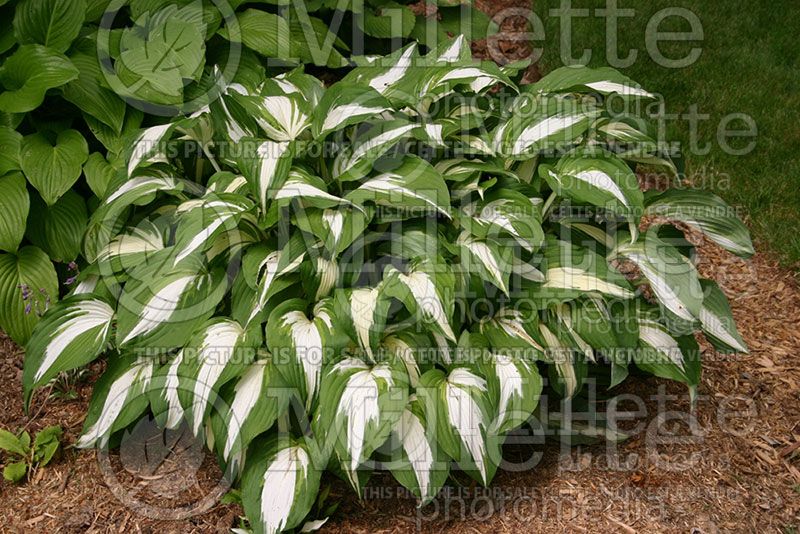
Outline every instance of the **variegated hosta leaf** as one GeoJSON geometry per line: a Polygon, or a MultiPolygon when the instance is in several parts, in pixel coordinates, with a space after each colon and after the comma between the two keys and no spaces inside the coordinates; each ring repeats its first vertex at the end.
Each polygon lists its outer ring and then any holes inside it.
{"type": "Polygon", "coordinates": [[[391,300],[384,290],[384,284],[382,283],[374,287],[360,287],[352,289],[340,289],[335,292],[335,312],[334,323],[347,332],[351,339],[357,342],[369,360],[375,361],[375,350],[383,334],[390,306],[391,300]]]}
{"type": "Polygon", "coordinates": [[[143,130],[135,140],[131,146],[126,168],[128,176],[132,176],[134,172],[137,168],[150,162],[159,160],[163,151],[163,142],[174,130],[178,123],[173,122],[165,124],[154,126],[143,130]]]}
{"type": "Polygon", "coordinates": [[[586,376],[587,365],[580,352],[567,340],[565,335],[552,325],[549,326],[542,323],[538,327],[546,348],[546,361],[551,364],[550,369],[552,384],[564,398],[571,398],[579,392],[586,376]]]}
{"type": "Polygon", "coordinates": [[[542,381],[537,368],[535,360],[527,358],[517,351],[500,349],[492,352],[488,367],[491,372],[487,373],[488,391],[492,398],[496,399],[497,409],[497,416],[491,427],[492,431],[498,434],[503,434],[524,423],[532,414],[538,403],[542,388],[542,381]]]}
{"type": "Polygon", "coordinates": [[[267,345],[274,358],[275,364],[284,377],[288,386],[296,389],[299,397],[304,403],[308,411],[318,395],[321,373],[326,354],[326,347],[323,342],[323,334],[326,330],[325,318],[309,317],[305,314],[309,304],[300,299],[292,299],[278,305],[271,313],[267,322],[266,331],[267,345]]]}
{"type": "Polygon", "coordinates": [[[326,449],[335,452],[353,487],[357,490],[361,489],[357,471],[359,466],[366,461],[375,450],[384,443],[402,415],[408,396],[408,378],[402,365],[398,362],[386,363],[371,366],[356,358],[350,358],[341,361],[328,368],[323,375],[320,390],[320,400],[313,421],[315,435],[324,437],[326,449]]]}
{"type": "Polygon", "coordinates": [[[425,57],[426,61],[431,62],[432,59],[433,64],[471,64],[473,60],[472,57],[471,48],[469,43],[463,34],[460,34],[451,40],[440,40],[437,46],[432,49],[425,57]]]}
{"type": "Polygon", "coordinates": [[[347,194],[346,199],[361,206],[366,202],[402,210],[406,209],[411,210],[414,217],[422,216],[421,210],[433,214],[439,213],[449,218],[450,197],[447,186],[440,174],[428,163],[419,157],[407,155],[396,168],[382,172],[368,179],[357,189],[347,194]]]}
{"type": "MultiPolygon", "coordinates": [[[[610,153],[598,149],[577,151],[572,155],[561,158],[554,169],[544,165],[540,167],[540,173],[555,193],[582,203],[587,203],[604,208],[623,216],[630,221],[637,222],[643,208],[643,196],[639,188],[638,180],[628,165],[610,153]]],[[[637,229],[636,225],[632,223],[631,228],[635,239],[637,229]]]]}
{"type": "Polygon", "coordinates": [[[237,156],[237,162],[242,173],[250,184],[251,190],[264,214],[268,211],[268,202],[281,187],[288,176],[293,160],[293,143],[289,141],[256,140],[249,138],[244,138],[237,156]]]}
{"type": "Polygon", "coordinates": [[[314,457],[306,444],[283,437],[279,437],[254,443],[248,452],[242,480],[242,502],[254,534],[276,534],[299,526],[310,511],[317,498],[322,467],[314,457]]]}
{"type": "Polygon", "coordinates": [[[699,317],[702,329],[708,339],[717,350],[728,352],[749,352],[745,343],[738,331],[726,296],[714,281],[702,279],[700,282],[705,295],[699,317]]]}
{"type": "Polygon", "coordinates": [[[432,347],[430,339],[427,335],[419,334],[409,330],[403,330],[398,332],[394,332],[386,336],[381,342],[380,348],[390,361],[401,361],[405,367],[411,387],[417,388],[422,370],[427,370],[437,361],[430,357],[432,347]]]}
{"type": "Polygon", "coordinates": [[[183,346],[191,335],[192,331],[209,317],[223,297],[227,288],[224,272],[217,270],[209,272],[199,272],[195,269],[184,269],[165,273],[155,266],[132,272],[131,279],[126,284],[119,301],[116,341],[118,347],[137,348],[151,348],[162,350],[183,346]]]}
{"type": "Polygon", "coordinates": [[[376,160],[385,154],[402,140],[410,137],[419,126],[404,120],[398,119],[373,123],[370,129],[356,138],[351,147],[347,147],[339,153],[333,163],[332,175],[341,182],[359,180],[370,173],[376,160]]]}
{"type": "Polygon", "coordinates": [[[501,240],[500,235],[509,235],[526,250],[530,252],[542,245],[544,241],[544,233],[541,226],[541,212],[531,201],[521,193],[508,189],[493,189],[482,201],[468,204],[463,208],[462,226],[468,228],[470,232],[478,238],[490,237],[496,240],[501,240]]]}
{"type": "Polygon", "coordinates": [[[493,477],[501,459],[499,437],[489,430],[493,419],[486,380],[465,367],[458,367],[451,370],[448,375],[437,369],[426,372],[421,378],[421,383],[416,392],[423,404],[427,422],[435,421],[437,441],[444,452],[459,463],[459,466],[484,485],[488,485],[493,477]]]}
{"type": "Polygon", "coordinates": [[[456,243],[462,252],[461,257],[461,263],[466,272],[476,275],[483,280],[491,283],[507,294],[509,293],[508,283],[512,267],[512,249],[501,247],[491,240],[479,240],[465,231],[459,235],[456,243]]]}
{"type": "Polygon", "coordinates": [[[150,405],[154,418],[160,427],[167,429],[175,429],[185,420],[185,412],[178,397],[178,391],[180,387],[179,370],[183,361],[183,350],[181,350],[167,362],[155,371],[152,381],[152,387],[150,393],[150,405]]]}
{"type": "Polygon", "coordinates": [[[595,69],[580,65],[557,68],[535,83],[526,87],[527,91],[534,93],[575,92],[596,92],[606,95],[614,93],[624,96],[654,98],[654,95],[644,90],[637,84],[613,68],[603,67],[595,69]]]}
{"type": "Polygon", "coordinates": [[[84,241],[84,253],[88,261],[94,261],[100,252],[112,239],[118,229],[117,225],[119,217],[129,206],[151,199],[154,194],[162,191],[174,194],[182,190],[183,184],[168,174],[167,169],[151,167],[114,187],[108,187],[110,192],[91,216],[84,241]]]}
{"type": "Polygon", "coordinates": [[[435,165],[435,167],[447,181],[462,182],[481,175],[492,176],[504,176],[514,180],[518,179],[516,174],[490,162],[485,162],[479,159],[454,158],[439,160],[435,165]]]}
{"type": "Polygon", "coordinates": [[[349,201],[328,193],[327,186],[323,180],[298,167],[293,167],[289,173],[287,179],[273,197],[279,205],[288,205],[294,199],[302,201],[301,205],[317,208],[330,208],[342,205],[352,205],[349,201]]]}
{"type": "Polygon", "coordinates": [[[270,429],[278,418],[288,411],[292,390],[286,384],[272,361],[266,360],[258,360],[249,365],[239,378],[229,382],[221,388],[220,395],[226,409],[220,412],[220,417],[212,418],[212,425],[214,429],[216,446],[224,460],[228,462],[227,471],[234,475],[238,473],[245,452],[248,446],[257,436],[270,429]]]}
{"type": "Polygon", "coordinates": [[[199,435],[207,412],[217,401],[220,387],[243,372],[255,357],[255,350],[243,327],[236,321],[224,318],[214,318],[200,328],[183,350],[183,355],[177,371],[179,384],[178,397],[185,412],[191,429],[195,435],[199,435]]]}
{"type": "Polygon", "coordinates": [[[579,247],[566,242],[548,238],[545,253],[545,263],[544,267],[545,281],[539,293],[542,298],[551,297],[556,300],[567,300],[579,297],[588,292],[595,292],[621,299],[628,299],[633,298],[634,294],[629,283],[622,274],[608,267],[605,260],[589,248],[579,247]]]}
{"type": "Polygon", "coordinates": [[[352,124],[356,124],[370,118],[376,117],[387,111],[392,111],[391,103],[374,89],[367,86],[350,84],[346,82],[340,82],[331,86],[325,93],[313,113],[312,129],[315,139],[321,140],[327,135],[352,124]]]}
{"type": "Polygon", "coordinates": [[[348,82],[361,85],[367,85],[391,100],[396,100],[407,103],[416,103],[415,87],[418,80],[414,75],[419,73],[415,67],[415,61],[419,61],[416,43],[412,43],[396,51],[389,55],[369,61],[367,65],[356,67],[343,79],[348,82]]]}
{"type": "Polygon", "coordinates": [[[651,191],[646,194],[645,199],[647,207],[646,214],[657,215],[682,222],[700,231],[709,239],[729,251],[747,259],[755,253],[747,228],[737,216],[732,207],[711,192],[692,189],[669,189],[663,192],[651,191]]]}
{"type": "Polygon", "coordinates": [[[640,350],[634,354],[634,361],[639,368],[660,377],[678,381],[687,385],[693,399],[700,379],[701,366],[699,350],[697,343],[692,335],[675,337],[668,330],[666,326],[647,316],[641,316],[639,320],[640,350]]]}
{"type": "Polygon", "coordinates": [[[264,84],[268,91],[276,92],[268,86],[273,84],[280,88],[283,93],[293,95],[298,94],[305,100],[312,109],[317,107],[320,103],[321,99],[325,92],[325,88],[323,82],[318,78],[304,72],[304,67],[300,66],[291,71],[280,74],[273,78],[266,80],[264,84]]]}
{"type": "Polygon", "coordinates": [[[247,181],[245,177],[241,175],[226,171],[220,171],[211,176],[207,184],[206,191],[213,193],[233,193],[244,194],[247,185],[247,181]]]}
{"type": "Polygon", "coordinates": [[[322,209],[308,208],[294,214],[296,223],[302,230],[312,234],[320,240],[331,255],[337,255],[341,253],[357,240],[364,237],[364,231],[371,219],[374,211],[371,207],[347,207],[343,206],[336,209],[322,209]]]}
{"type": "Polygon", "coordinates": [[[340,271],[338,262],[334,259],[329,259],[318,251],[315,251],[315,256],[301,265],[301,280],[306,290],[307,295],[317,301],[330,295],[334,289],[340,286],[340,271]]]}
{"type": "Polygon", "coordinates": [[[256,96],[241,96],[234,94],[233,98],[238,100],[244,110],[250,114],[266,136],[273,141],[282,142],[290,142],[298,138],[310,125],[311,121],[310,114],[311,110],[309,105],[298,93],[280,94],[279,89],[273,94],[264,94],[256,96]]]}
{"type": "Polygon", "coordinates": [[[516,91],[516,87],[506,75],[502,73],[495,63],[486,61],[463,65],[434,67],[425,69],[424,78],[420,80],[417,91],[420,100],[427,98],[437,98],[446,94],[459,85],[466,85],[473,93],[481,93],[496,84],[506,85],[516,91]]]}
{"type": "Polygon", "coordinates": [[[115,273],[125,272],[145,262],[157,252],[164,249],[164,235],[163,230],[148,220],[144,220],[127,232],[119,235],[99,251],[96,258],[96,263],[104,273],[109,271],[115,273]]]}
{"type": "Polygon", "coordinates": [[[634,243],[619,245],[612,254],[629,260],[637,266],[642,276],[646,279],[663,308],[680,320],[692,324],[696,322],[702,308],[703,294],[696,269],[692,263],[672,246],[663,241],[653,232],[649,232],[634,243]]]}
{"type": "Polygon", "coordinates": [[[105,447],[112,433],[123,428],[137,420],[148,407],[148,393],[155,368],[155,360],[150,358],[139,359],[128,356],[112,355],[105,372],[95,384],[81,436],[76,443],[76,447],[85,448],[96,446],[105,447]]]}
{"type": "Polygon", "coordinates": [[[249,324],[255,319],[265,306],[268,300],[274,293],[277,279],[296,270],[301,264],[306,254],[306,247],[300,232],[296,232],[284,246],[281,250],[266,253],[259,262],[256,270],[257,276],[257,296],[255,305],[248,318],[247,323],[249,324]]]}
{"type": "Polygon", "coordinates": [[[222,193],[218,194],[210,193],[203,198],[187,201],[178,206],[176,212],[179,222],[176,231],[173,267],[191,255],[198,252],[203,252],[221,235],[226,232],[235,231],[242,214],[253,207],[249,199],[234,193],[222,193]]]}
{"type": "Polygon", "coordinates": [[[538,315],[534,313],[526,315],[520,311],[512,308],[501,308],[491,319],[480,322],[480,332],[485,335],[492,347],[498,350],[509,349],[520,349],[527,350],[526,354],[533,355],[544,352],[544,348],[534,335],[538,336],[537,326],[538,322],[538,315]]]}
{"type": "Polygon", "coordinates": [[[585,107],[576,100],[553,100],[540,104],[540,111],[514,114],[495,129],[492,135],[492,148],[494,152],[509,156],[527,156],[543,150],[556,150],[571,146],[580,139],[600,112],[596,107],[585,107]]]}
{"type": "Polygon", "coordinates": [[[78,368],[94,360],[107,347],[114,310],[106,302],[90,296],[75,296],[62,300],[49,309],[35,328],[26,348],[26,356],[24,360],[23,385],[24,395],[27,404],[34,388],[48,381],[63,371],[78,368]]]}
{"type": "Polygon", "coordinates": [[[435,427],[427,422],[421,402],[412,396],[392,432],[392,443],[397,443],[396,450],[388,467],[397,481],[416,495],[422,505],[432,501],[448,479],[450,461],[437,444],[435,427]]]}
{"type": "Polygon", "coordinates": [[[447,264],[441,258],[437,259],[429,259],[413,262],[404,273],[391,266],[387,267],[384,277],[386,294],[399,299],[411,313],[416,314],[421,317],[426,327],[438,332],[455,343],[456,339],[451,323],[454,307],[455,277],[447,264]]]}

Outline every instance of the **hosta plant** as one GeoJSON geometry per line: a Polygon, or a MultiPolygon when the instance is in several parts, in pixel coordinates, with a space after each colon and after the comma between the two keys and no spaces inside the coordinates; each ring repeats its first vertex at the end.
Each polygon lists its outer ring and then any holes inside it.
{"type": "Polygon", "coordinates": [[[550,398],[567,400],[581,395],[590,379],[614,388],[632,368],[685,383],[694,393],[701,370],[695,332],[702,331],[719,350],[747,350],[732,321],[729,305],[716,283],[698,277],[692,247],[669,220],[694,228],[737,255],[753,254],[747,231],[717,196],[688,188],[641,192],[635,169],[656,170],[677,186],[676,166],[637,117],[611,113],[608,101],[635,103],[653,96],[613,69],[564,68],[522,89],[514,84],[516,71],[471,61],[467,41],[459,37],[422,55],[414,44],[383,58],[372,58],[327,88],[301,70],[228,84],[222,97],[198,113],[141,130],[89,223],[82,252],[92,263],[83,269],[76,288],[44,315],[27,346],[23,380],[26,405],[34,390],[58,374],[105,355],[108,367],[95,388],[79,447],[106,446],[117,433],[149,412],[164,428],[186,426],[216,454],[228,477],[241,487],[244,510],[255,532],[274,532],[299,527],[312,506],[326,468],[360,491],[374,469],[388,470],[424,504],[434,498],[455,465],[481,484],[489,484],[499,466],[504,436],[531,419],[546,386],[550,398]]]}
{"type": "MultiPolygon", "coordinates": [[[[338,69],[352,65],[351,54],[399,46],[414,30],[434,44],[444,30],[453,32],[458,15],[472,9],[453,5],[441,7],[446,16],[439,25],[437,17],[417,19],[405,4],[357,0],[279,1],[252,4],[239,1],[179,0],[13,0],[0,2],[0,327],[17,342],[24,345],[45,309],[58,300],[84,260],[81,247],[89,215],[109,193],[110,179],[126,166],[125,151],[143,125],[158,117],[195,113],[219,96],[219,88],[227,82],[246,84],[291,65],[308,64],[338,69]]],[[[479,24],[475,29],[476,38],[485,36],[489,26],[479,24]]],[[[467,20],[486,21],[475,13],[467,20]]]]}

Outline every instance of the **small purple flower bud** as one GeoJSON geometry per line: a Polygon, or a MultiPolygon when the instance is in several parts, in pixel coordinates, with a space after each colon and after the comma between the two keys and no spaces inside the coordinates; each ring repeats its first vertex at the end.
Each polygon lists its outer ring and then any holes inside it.
{"type": "Polygon", "coordinates": [[[76,271],[78,270],[78,266],[76,262],[75,261],[71,261],[68,265],[68,269],[71,271],[76,271]]]}
{"type": "Polygon", "coordinates": [[[32,305],[33,304],[29,302],[25,307],[25,314],[28,315],[31,313],[32,305]]]}
{"type": "Polygon", "coordinates": [[[77,279],[77,275],[70,277],[64,282],[64,285],[69,286],[75,283],[76,279],[77,279]]]}

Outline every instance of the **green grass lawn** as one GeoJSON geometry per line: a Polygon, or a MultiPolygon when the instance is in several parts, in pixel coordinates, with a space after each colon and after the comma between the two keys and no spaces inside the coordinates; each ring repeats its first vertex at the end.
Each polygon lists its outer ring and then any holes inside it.
{"type": "MultiPolygon", "coordinates": [[[[697,124],[698,145],[711,144],[708,154],[685,152],[687,177],[714,189],[731,203],[742,207],[758,244],[778,253],[786,265],[800,266],[800,91],[800,54],[797,43],[800,27],[797,23],[798,7],[796,0],[751,1],[737,0],[619,0],[618,7],[635,10],[635,17],[618,19],[618,55],[624,57],[629,49],[638,49],[638,56],[633,64],[621,70],[649,90],[665,95],[667,113],[685,114],[695,105],[698,113],[710,116],[697,124]],[[662,43],[661,50],[666,57],[685,58],[694,46],[703,49],[700,58],[685,68],[667,68],[654,61],[646,47],[648,20],[661,9],[673,7],[685,8],[694,13],[703,25],[704,37],[701,41],[662,43]],[[755,148],[746,155],[728,154],[717,141],[717,130],[723,118],[732,113],[743,113],[752,117],[758,129],[755,148]]],[[[595,8],[606,7],[606,0],[573,0],[572,9],[590,9],[592,16],[572,19],[572,57],[578,58],[584,48],[593,51],[589,66],[607,65],[606,42],[606,19],[595,16],[595,8]]],[[[540,62],[544,74],[564,64],[563,55],[570,53],[561,44],[561,19],[549,13],[563,4],[560,0],[534,0],[535,12],[545,24],[545,39],[535,45],[544,50],[540,62]]],[[[686,148],[691,138],[691,124],[686,120],[671,120],[668,127],[669,139],[678,139],[686,148]]],[[[659,29],[671,31],[690,31],[689,23],[684,19],[670,17],[663,21],[659,29]]],[[[742,147],[749,140],[740,138],[733,146],[742,147]]],[[[743,123],[735,121],[729,124],[737,129],[743,123]]]]}

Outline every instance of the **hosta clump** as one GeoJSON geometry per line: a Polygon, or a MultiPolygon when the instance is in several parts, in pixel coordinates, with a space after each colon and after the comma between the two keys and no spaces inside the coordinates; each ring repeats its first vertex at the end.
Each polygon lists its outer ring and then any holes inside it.
{"type": "Polygon", "coordinates": [[[613,387],[626,377],[631,363],[643,371],[684,382],[693,393],[700,378],[699,350],[692,333],[701,330],[719,350],[745,350],[722,291],[695,271],[692,247],[670,223],[639,228],[645,214],[690,225],[735,254],[753,254],[747,231],[718,198],[702,191],[678,189],[641,193],[634,170],[639,163],[675,175],[675,166],[637,118],[611,114],[604,104],[614,97],[630,103],[653,96],[611,69],[565,68],[524,89],[514,85],[515,71],[471,61],[466,41],[459,38],[421,56],[414,44],[384,58],[372,58],[328,88],[298,69],[254,84],[234,83],[203,112],[143,130],[128,152],[127,163],[92,216],[83,249],[92,263],[82,270],[79,286],[44,317],[27,348],[24,375],[25,398],[60,371],[82,366],[106,352],[109,366],[96,387],[79,446],[105,446],[113,435],[149,411],[167,429],[185,424],[217,454],[229,477],[241,484],[244,508],[254,530],[271,532],[298,527],[313,505],[323,471],[328,468],[360,491],[374,468],[387,469],[425,504],[447,481],[452,461],[481,484],[489,484],[498,468],[504,435],[530,420],[545,386],[557,400],[580,396],[588,379],[613,387]]]}

